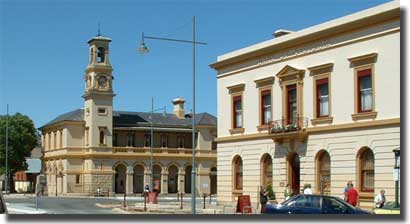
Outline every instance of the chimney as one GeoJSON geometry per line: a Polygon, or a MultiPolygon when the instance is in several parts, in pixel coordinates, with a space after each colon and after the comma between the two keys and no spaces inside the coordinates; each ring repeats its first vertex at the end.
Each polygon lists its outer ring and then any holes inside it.
{"type": "Polygon", "coordinates": [[[293,31],[281,29],[277,30],[273,33],[273,35],[276,39],[277,38],[288,34],[293,33],[293,31]]]}
{"type": "Polygon", "coordinates": [[[185,100],[183,98],[177,97],[172,102],[174,105],[173,113],[180,119],[185,119],[185,115],[184,106],[185,100]]]}

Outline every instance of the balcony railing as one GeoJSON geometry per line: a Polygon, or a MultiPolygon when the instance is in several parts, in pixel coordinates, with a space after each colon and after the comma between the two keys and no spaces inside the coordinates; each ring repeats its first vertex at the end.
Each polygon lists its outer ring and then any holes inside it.
{"type": "Polygon", "coordinates": [[[308,118],[306,117],[298,117],[294,119],[290,121],[291,120],[284,119],[273,121],[269,124],[269,134],[273,135],[275,140],[278,139],[282,139],[286,137],[287,137],[291,138],[293,134],[304,133],[306,128],[308,127],[308,118]]]}
{"type": "MultiPolygon", "coordinates": [[[[159,154],[192,154],[192,149],[180,148],[152,148],[152,149],[148,147],[113,147],[112,149],[112,153],[137,153],[148,154],[152,152],[152,153],[159,154]]],[[[195,150],[195,154],[216,154],[216,150],[210,150],[212,149],[206,150],[197,150],[199,149],[195,150]]]]}

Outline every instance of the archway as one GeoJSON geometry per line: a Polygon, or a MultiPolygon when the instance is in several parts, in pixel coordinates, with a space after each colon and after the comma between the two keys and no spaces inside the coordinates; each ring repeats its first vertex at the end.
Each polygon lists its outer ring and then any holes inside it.
{"type": "Polygon", "coordinates": [[[191,181],[192,169],[192,165],[191,167],[190,165],[185,168],[185,193],[191,193],[191,181]]]}
{"type": "Polygon", "coordinates": [[[144,170],[145,170],[143,166],[141,165],[136,165],[134,168],[133,185],[134,193],[142,193],[144,188],[144,170]]]}
{"type": "Polygon", "coordinates": [[[127,169],[125,165],[121,164],[120,164],[116,166],[115,171],[115,193],[123,193],[125,192],[126,176],[126,171],[127,169]]]}
{"type": "Polygon", "coordinates": [[[153,168],[153,191],[155,191],[159,193],[161,192],[161,176],[162,170],[161,166],[157,165],[154,165],[153,168]]]}
{"type": "Polygon", "coordinates": [[[296,153],[290,153],[287,158],[288,174],[288,183],[292,189],[294,194],[299,194],[300,192],[300,159],[298,154],[296,153]]]}
{"type": "Polygon", "coordinates": [[[358,166],[359,170],[358,174],[359,176],[359,180],[358,189],[362,192],[366,192],[373,193],[374,191],[374,155],[371,149],[367,147],[364,147],[359,151],[358,156],[358,166]]]}
{"type": "Polygon", "coordinates": [[[240,156],[236,156],[233,160],[233,176],[234,174],[233,181],[233,189],[236,191],[242,191],[243,187],[243,167],[242,160],[240,156]]]}
{"type": "Polygon", "coordinates": [[[213,194],[217,194],[217,169],[216,167],[212,167],[210,171],[210,193],[213,194]]]}
{"type": "Polygon", "coordinates": [[[269,154],[265,154],[262,156],[261,163],[261,182],[262,186],[266,187],[267,186],[272,186],[272,178],[273,174],[272,165],[272,159],[270,155],[269,154]]]}
{"type": "Polygon", "coordinates": [[[330,195],[331,185],[331,170],[330,157],[328,152],[324,150],[322,150],[317,154],[316,159],[316,188],[317,192],[320,192],[320,194],[330,195]]]}
{"type": "Polygon", "coordinates": [[[168,193],[177,193],[178,191],[178,169],[175,165],[171,165],[168,169],[168,193]]]}

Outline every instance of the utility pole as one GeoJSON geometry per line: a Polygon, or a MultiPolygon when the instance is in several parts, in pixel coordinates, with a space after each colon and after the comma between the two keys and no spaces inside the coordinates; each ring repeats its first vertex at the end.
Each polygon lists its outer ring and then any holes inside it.
{"type": "Polygon", "coordinates": [[[8,194],[9,186],[9,182],[8,165],[8,132],[9,114],[9,106],[7,103],[6,116],[6,156],[5,167],[6,165],[5,172],[5,190],[6,194],[8,194]]]}

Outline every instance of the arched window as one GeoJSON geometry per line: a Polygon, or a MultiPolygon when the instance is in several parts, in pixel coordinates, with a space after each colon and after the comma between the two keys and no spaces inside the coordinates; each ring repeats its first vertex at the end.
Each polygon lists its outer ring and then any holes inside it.
{"type": "Polygon", "coordinates": [[[243,186],[243,177],[242,179],[243,173],[243,169],[241,156],[240,158],[239,156],[235,158],[233,163],[234,169],[234,189],[237,190],[242,190],[243,186]]]}
{"type": "Polygon", "coordinates": [[[360,190],[364,192],[374,192],[374,156],[372,150],[368,148],[365,148],[361,153],[359,157],[360,179],[360,190]]]}
{"type": "Polygon", "coordinates": [[[272,183],[272,159],[270,155],[269,154],[265,154],[262,158],[261,164],[262,166],[262,180],[261,184],[266,187],[266,186],[270,185],[271,187],[272,183]]]}
{"type": "Polygon", "coordinates": [[[324,150],[323,150],[318,153],[318,154],[316,158],[316,168],[317,166],[316,173],[317,180],[316,183],[317,188],[316,186],[317,191],[323,194],[329,195],[330,193],[330,186],[331,182],[330,179],[331,175],[330,162],[330,157],[328,152],[324,150]]]}
{"type": "Polygon", "coordinates": [[[105,49],[103,47],[99,47],[97,53],[97,59],[98,63],[103,63],[105,60],[105,49]]]}

